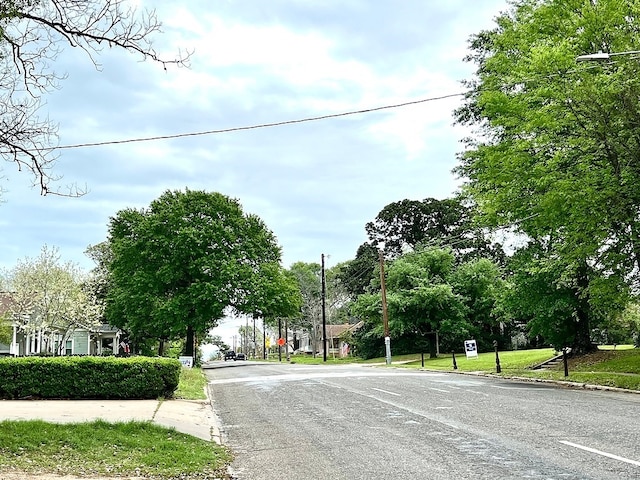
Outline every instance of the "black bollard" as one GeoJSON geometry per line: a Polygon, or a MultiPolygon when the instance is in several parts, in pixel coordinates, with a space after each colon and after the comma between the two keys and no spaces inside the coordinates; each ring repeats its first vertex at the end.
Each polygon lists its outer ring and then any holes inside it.
{"type": "Polygon", "coordinates": [[[454,370],[457,370],[458,367],[457,366],[455,355],[455,353],[456,352],[452,351],[452,355],[453,367],[454,370]]]}
{"type": "Polygon", "coordinates": [[[567,377],[569,376],[568,365],[567,350],[566,346],[562,351],[563,351],[563,356],[564,372],[564,376],[567,377]]]}
{"type": "Polygon", "coordinates": [[[495,351],[496,359],[496,371],[497,373],[501,373],[501,369],[498,351],[498,344],[497,340],[494,340],[493,342],[495,351]]]}

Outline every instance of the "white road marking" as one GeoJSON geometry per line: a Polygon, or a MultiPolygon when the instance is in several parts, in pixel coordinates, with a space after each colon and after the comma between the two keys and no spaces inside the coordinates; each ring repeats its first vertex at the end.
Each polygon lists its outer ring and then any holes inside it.
{"type": "Polygon", "coordinates": [[[437,391],[443,393],[451,393],[447,390],[435,388],[429,388],[429,390],[437,391]]]}
{"type": "Polygon", "coordinates": [[[637,466],[640,466],[640,461],[637,461],[629,459],[612,454],[588,447],[577,444],[567,441],[560,441],[560,443],[592,453],[593,453],[610,458],[627,463],[637,466]]]}
{"type": "Polygon", "coordinates": [[[393,392],[388,391],[386,390],[375,388],[372,387],[372,390],[378,391],[384,393],[396,396],[401,396],[400,394],[393,392]]]}
{"type": "Polygon", "coordinates": [[[373,377],[394,377],[405,376],[431,378],[444,377],[445,374],[436,373],[412,372],[401,372],[391,371],[393,372],[364,371],[332,372],[327,372],[288,374],[279,374],[263,376],[246,377],[223,379],[210,380],[208,383],[213,385],[243,383],[259,383],[268,382],[291,381],[310,380],[314,379],[333,378],[373,377]]]}

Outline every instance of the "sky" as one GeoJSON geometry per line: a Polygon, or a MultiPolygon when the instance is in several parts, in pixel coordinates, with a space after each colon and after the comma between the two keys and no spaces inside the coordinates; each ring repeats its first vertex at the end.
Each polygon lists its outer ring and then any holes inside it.
{"type": "MultiPolygon", "coordinates": [[[[190,0],[186,1],[132,0],[139,8],[154,8],[163,24],[163,32],[153,37],[155,48],[166,58],[191,50],[190,68],[167,68],[123,51],[105,49],[97,58],[99,70],[80,49],[66,48],[52,66],[65,77],[58,89],[46,95],[40,114],[57,123],[60,146],[246,127],[367,109],[462,93],[461,80],[471,77],[475,66],[464,62],[470,36],[494,25],[493,19],[508,6],[505,0],[331,0],[320,2],[309,0],[190,0]]],[[[461,183],[452,172],[468,129],[453,125],[453,112],[460,104],[460,96],[402,107],[282,126],[155,141],[59,150],[55,173],[63,176],[57,187],[76,184],[89,192],[80,198],[41,196],[28,175],[3,161],[0,184],[4,191],[0,208],[0,268],[11,269],[19,259],[37,257],[44,245],[57,248],[63,260],[75,262],[87,271],[94,266],[84,253],[87,247],[106,240],[109,219],[125,208],[145,208],[166,190],[212,190],[238,199],[246,212],[258,215],[275,234],[282,249],[285,268],[297,261],[320,262],[321,253],[327,255],[327,267],[354,258],[358,247],[367,240],[365,227],[386,205],[405,199],[445,198],[451,196],[461,183]]],[[[219,327],[223,339],[238,331],[236,324],[219,327]]]]}

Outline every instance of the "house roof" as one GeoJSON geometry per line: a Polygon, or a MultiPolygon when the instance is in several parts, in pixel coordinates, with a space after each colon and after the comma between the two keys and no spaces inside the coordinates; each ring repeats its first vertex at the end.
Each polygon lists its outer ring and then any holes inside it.
{"type": "Polygon", "coordinates": [[[353,324],[326,325],[326,334],[328,338],[332,338],[339,337],[343,334],[347,332],[354,332],[363,326],[363,321],[353,324]]]}

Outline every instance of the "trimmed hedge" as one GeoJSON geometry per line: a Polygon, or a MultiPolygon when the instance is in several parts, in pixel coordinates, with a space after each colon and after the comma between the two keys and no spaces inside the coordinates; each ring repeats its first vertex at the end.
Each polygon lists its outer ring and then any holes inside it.
{"type": "Polygon", "coordinates": [[[154,399],[160,397],[171,397],[177,388],[182,364],[177,359],[140,357],[119,358],[115,357],[87,357],[34,357],[0,358],[0,399],[23,399],[28,398],[51,399],[154,399]]]}

